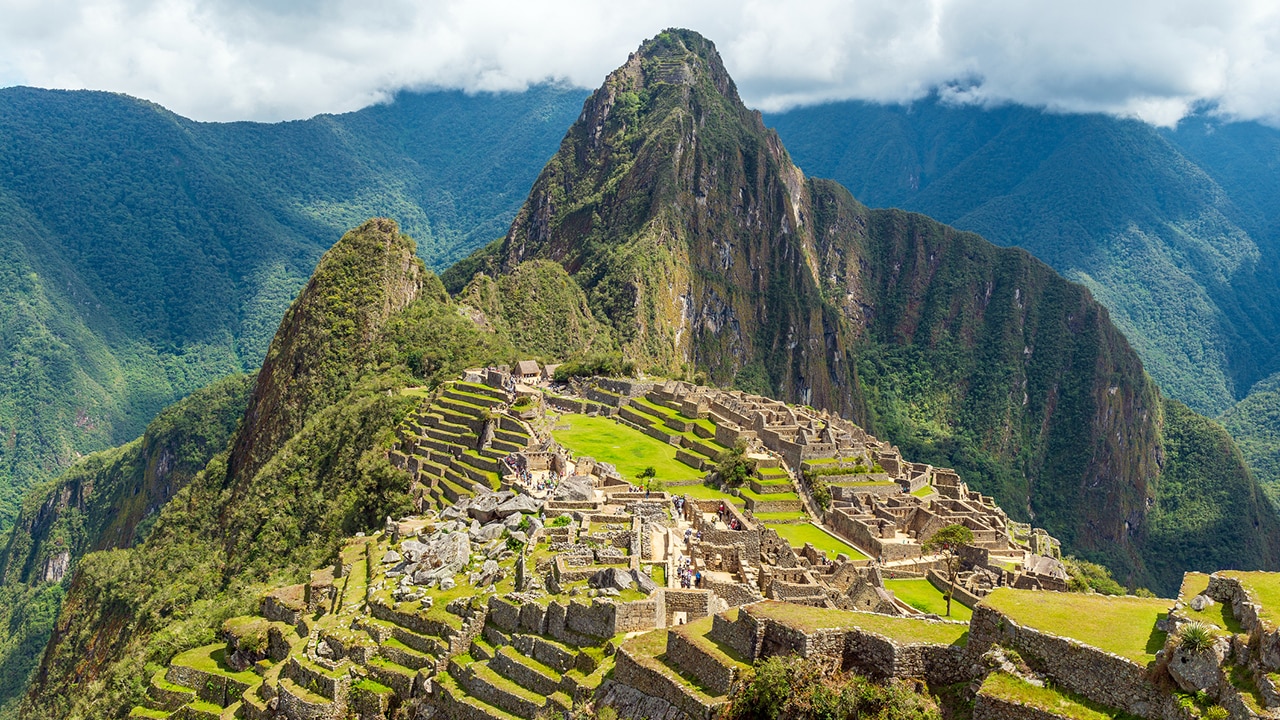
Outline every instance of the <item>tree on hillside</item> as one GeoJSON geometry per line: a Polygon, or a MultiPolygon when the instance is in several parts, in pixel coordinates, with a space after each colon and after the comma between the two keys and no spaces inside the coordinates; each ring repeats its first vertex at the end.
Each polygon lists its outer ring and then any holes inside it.
{"type": "Polygon", "coordinates": [[[955,586],[955,582],[959,567],[959,552],[962,547],[973,542],[973,532],[967,527],[960,524],[953,524],[941,528],[922,544],[923,551],[927,554],[938,553],[944,556],[946,563],[949,586],[945,596],[947,605],[946,615],[951,616],[951,604],[955,586]]]}
{"type": "Polygon", "coordinates": [[[642,480],[646,491],[650,490],[651,486],[651,482],[656,475],[656,469],[652,466],[646,466],[638,475],[638,479],[642,480]]]}
{"type": "Polygon", "coordinates": [[[716,473],[723,487],[733,488],[742,486],[751,476],[755,469],[755,463],[746,457],[746,444],[740,441],[734,447],[719,454],[717,458],[716,473]]]}

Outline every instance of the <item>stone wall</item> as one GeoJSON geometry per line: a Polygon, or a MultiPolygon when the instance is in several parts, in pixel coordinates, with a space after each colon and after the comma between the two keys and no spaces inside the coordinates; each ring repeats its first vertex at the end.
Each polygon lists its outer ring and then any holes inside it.
{"type": "Polygon", "coordinates": [[[665,626],[671,626],[674,613],[681,612],[686,613],[686,619],[690,621],[710,615],[712,611],[712,594],[709,590],[695,589],[665,589],[658,592],[663,596],[663,602],[665,613],[665,626]]]}
{"type": "Polygon", "coordinates": [[[707,705],[696,695],[679,681],[656,669],[646,666],[641,659],[632,656],[631,651],[624,646],[615,654],[616,662],[613,674],[614,682],[627,686],[644,695],[661,699],[693,718],[704,720],[712,720],[718,713],[719,705],[707,705]]]}
{"type": "Polygon", "coordinates": [[[718,658],[702,649],[697,643],[688,638],[682,628],[671,629],[667,636],[666,659],[685,671],[694,675],[703,687],[709,690],[712,695],[728,695],[738,677],[737,667],[723,665],[718,658]]]}
{"type": "Polygon", "coordinates": [[[742,659],[753,659],[756,655],[756,649],[755,640],[757,632],[757,624],[754,618],[741,613],[738,620],[732,621],[720,615],[714,616],[712,628],[709,635],[712,639],[733,649],[742,659]]]}
{"type": "Polygon", "coordinates": [[[969,640],[973,652],[980,653],[996,644],[1014,649],[1053,678],[1059,686],[1099,703],[1154,720],[1185,720],[1189,717],[1172,694],[1157,687],[1147,669],[1130,660],[1085,645],[1076,641],[1021,626],[988,606],[980,605],[974,610],[969,640]]]}
{"type": "Polygon", "coordinates": [[[1068,716],[1060,715],[1047,712],[1039,709],[979,693],[976,697],[972,716],[972,720],[1067,720],[1068,716]]]}

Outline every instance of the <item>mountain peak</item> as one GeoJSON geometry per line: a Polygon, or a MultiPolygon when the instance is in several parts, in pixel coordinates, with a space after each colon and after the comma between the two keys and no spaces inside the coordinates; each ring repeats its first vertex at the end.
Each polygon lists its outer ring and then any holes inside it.
{"type": "Polygon", "coordinates": [[[605,86],[611,85],[612,80],[627,80],[631,86],[625,89],[638,90],[659,85],[694,86],[703,78],[707,79],[720,94],[740,104],[735,85],[726,70],[714,43],[692,30],[673,28],[643,42],[638,50],[630,55],[627,63],[610,75],[605,86]]]}

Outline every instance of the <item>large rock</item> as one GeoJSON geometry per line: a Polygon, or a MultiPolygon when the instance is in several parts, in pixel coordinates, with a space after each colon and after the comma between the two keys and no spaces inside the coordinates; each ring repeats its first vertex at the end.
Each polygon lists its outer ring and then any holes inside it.
{"type": "Polygon", "coordinates": [[[593,575],[589,580],[589,586],[597,589],[612,588],[620,591],[630,588],[633,582],[631,572],[619,568],[604,568],[593,575]]]}
{"type": "Polygon", "coordinates": [[[494,522],[476,529],[474,527],[470,534],[471,538],[477,543],[482,544],[487,543],[502,536],[506,529],[505,525],[500,522],[494,522]]]}
{"type": "Polygon", "coordinates": [[[1207,607],[1214,605],[1214,600],[1206,595],[1201,594],[1194,597],[1189,604],[1192,609],[1198,612],[1202,611],[1207,607]]]}
{"type": "Polygon", "coordinates": [[[496,494],[486,494],[475,497],[467,511],[469,516],[483,524],[487,524],[498,517],[498,506],[502,503],[496,494]]]}
{"type": "Polygon", "coordinates": [[[639,590],[647,594],[651,594],[658,589],[657,583],[645,573],[637,569],[632,571],[632,576],[639,590]]]}
{"type": "Polygon", "coordinates": [[[401,552],[405,558],[412,563],[419,562],[424,554],[431,550],[431,546],[425,543],[413,540],[405,540],[401,546],[401,552]]]}
{"type": "Polygon", "coordinates": [[[554,491],[553,499],[564,501],[589,501],[594,499],[595,495],[594,483],[590,476],[576,475],[563,480],[554,491]]]}
{"type": "Polygon", "coordinates": [[[1201,652],[1191,652],[1180,647],[1175,649],[1168,665],[1168,671],[1178,685],[1186,692],[1193,693],[1204,691],[1214,695],[1221,686],[1224,678],[1221,666],[1226,653],[1227,640],[1221,639],[1211,648],[1201,652]]]}
{"type": "Polygon", "coordinates": [[[506,518],[513,515],[523,513],[537,513],[541,507],[541,503],[532,497],[527,495],[517,495],[501,503],[497,508],[497,514],[501,517],[506,518]]]}

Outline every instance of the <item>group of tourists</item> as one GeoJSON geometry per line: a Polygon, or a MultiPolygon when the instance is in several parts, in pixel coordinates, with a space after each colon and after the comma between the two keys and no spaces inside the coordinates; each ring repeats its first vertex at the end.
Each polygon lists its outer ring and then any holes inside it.
{"type": "Polygon", "coordinates": [[[701,588],[702,576],[701,571],[695,571],[691,566],[689,558],[682,558],[678,571],[681,584],[681,587],[687,589],[692,587],[701,588]]]}

